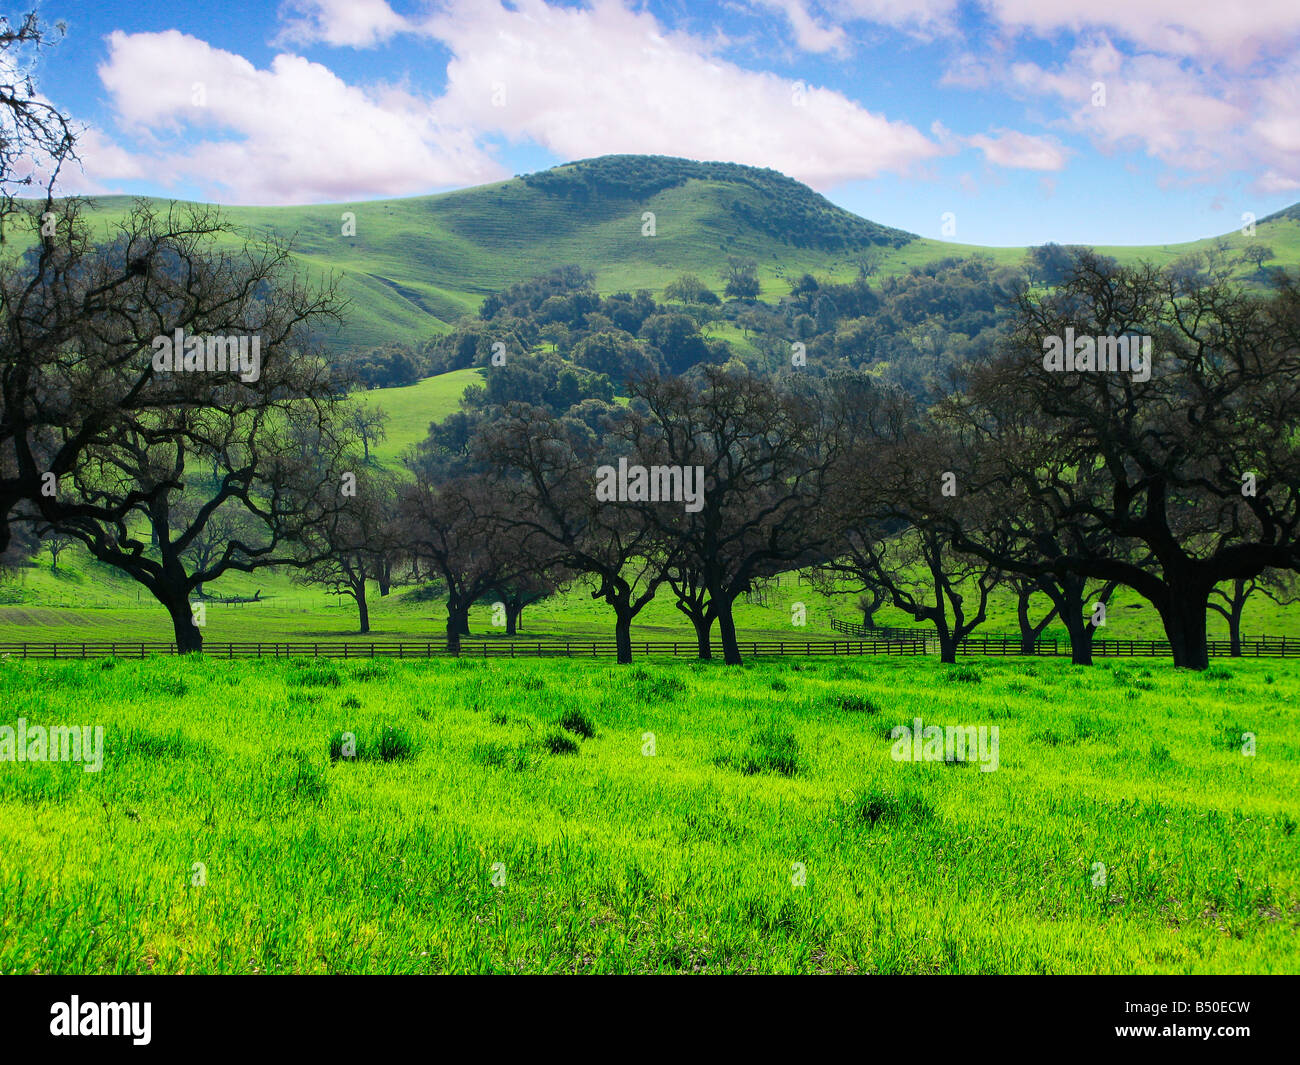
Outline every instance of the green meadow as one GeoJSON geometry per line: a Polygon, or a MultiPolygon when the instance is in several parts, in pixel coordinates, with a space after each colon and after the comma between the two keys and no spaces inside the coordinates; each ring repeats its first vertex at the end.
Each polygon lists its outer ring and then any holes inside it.
{"type": "Polygon", "coordinates": [[[0,761],[0,973],[460,972],[1257,973],[1300,971],[1300,809],[1299,667],[1267,661],[1221,663],[1198,675],[1155,661],[1106,662],[1085,670],[1058,661],[768,660],[738,668],[653,660],[619,668],[603,662],[218,661],[196,659],[0,665],[5,725],[103,725],[103,769],[67,763],[0,761]],[[919,717],[927,724],[998,727],[997,770],[969,761],[906,762],[891,758],[891,729],[919,717]]]}

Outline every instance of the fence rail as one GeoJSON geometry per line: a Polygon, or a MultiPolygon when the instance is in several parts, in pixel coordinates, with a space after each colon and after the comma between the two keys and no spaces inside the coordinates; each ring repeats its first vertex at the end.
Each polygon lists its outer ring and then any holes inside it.
{"type": "MultiPolygon", "coordinates": [[[[1167,640],[1137,640],[1093,639],[1092,648],[1093,657],[1163,657],[1172,655],[1172,649],[1167,640]]],[[[1019,636],[1005,635],[972,635],[959,642],[959,653],[990,656],[1019,656],[1025,653],[1019,636]]],[[[1300,657],[1300,638],[1291,637],[1262,636],[1239,641],[1240,657],[1300,657]]],[[[867,629],[856,623],[832,620],[831,625],[834,630],[851,635],[878,633],[895,638],[906,632],[908,639],[923,640],[930,649],[936,648],[938,643],[934,629],[867,629]]],[[[1035,641],[1031,654],[1037,656],[1068,656],[1072,653],[1069,641],[1052,638],[1041,638],[1035,641]]],[[[1233,655],[1230,640],[1211,640],[1206,643],[1210,657],[1224,657],[1233,655]]]]}
{"type": "Polygon", "coordinates": [[[921,639],[930,640],[935,638],[934,628],[910,627],[868,627],[860,623],[848,622],[834,619],[830,622],[832,629],[846,635],[868,639],[921,639]]]}
{"type": "MultiPolygon", "coordinates": [[[[617,649],[614,639],[484,640],[461,639],[459,652],[448,650],[444,641],[322,641],[204,642],[204,654],[216,658],[303,657],[354,659],[383,657],[405,659],[453,657],[516,658],[549,657],[616,657],[617,649]]],[[[0,658],[54,660],[114,657],[143,659],[151,655],[176,655],[176,644],[161,642],[88,641],[84,642],[46,642],[0,643],[0,658]]],[[[928,652],[924,640],[740,640],[740,652],[753,656],[824,655],[923,655],[928,652]]],[[[632,654],[696,657],[699,645],[692,640],[633,640],[632,654]]]]}
{"type": "MultiPolygon", "coordinates": [[[[461,639],[459,652],[448,650],[444,641],[317,641],[206,642],[203,653],[216,658],[299,657],[354,659],[383,657],[405,659],[454,657],[509,658],[563,657],[614,658],[618,652],[614,639],[550,639],[539,640],[461,639]]],[[[871,630],[902,632],[909,635],[852,640],[740,640],[740,653],[751,656],[880,655],[928,655],[938,650],[935,634],[912,635],[926,630],[871,630]]],[[[131,658],[178,654],[174,642],[87,641],[83,642],[0,642],[0,658],[43,660],[87,659],[108,657],[131,658]]],[[[1172,654],[1167,640],[1094,640],[1092,647],[1093,657],[1160,657],[1172,654]]],[[[1021,642],[1018,636],[983,635],[968,637],[959,644],[960,655],[1021,656],[1021,642]]],[[[1241,657],[1300,657],[1300,637],[1263,637],[1240,641],[1241,657]]],[[[632,654],[695,658],[698,652],[695,640],[633,640],[632,654]]],[[[1068,656],[1072,652],[1068,640],[1038,639],[1033,652],[1034,656],[1068,656]]],[[[1225,640],[1213,640],[1207,645],[1211,657],[1230,656],[1231,644],[1225,640]]]]}

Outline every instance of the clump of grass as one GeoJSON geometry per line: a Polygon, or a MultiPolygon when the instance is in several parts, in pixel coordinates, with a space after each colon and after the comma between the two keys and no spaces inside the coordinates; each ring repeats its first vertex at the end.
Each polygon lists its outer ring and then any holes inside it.
{"type": "Polygon", "coordinates": [[[594,724],[588,716],[579,709],[571,708],[563,713],[555,723],[562,729],[586,739],[593,738],[596,733],[594,724]]]}
{"type": "Polygon", "coordinates": [[[643,700],[655,700],[662,701],[670,699],[684,692],[686,688],[685,683],[677,677],[667,674],[652,675],[643,668],[638,668],[631,673],[629,678],[632,682],[637,697],[643,700]]]}
{"type": "Polygon", "coordinates": [[[1218,745],[1230,751],[1239,752],[1244,742],[1243,734],[1249,730],[1240,724],[1235,722],[1221,724],[1218,731],[1218,745]]]}
{"type": "Polygon", "coordinates": [[[934,818],[936,812],[923,797],[911,791],[896,792],[882,789],[873,789],[859,795],[855,794],[848,803],[850,816],[858,822],[874,827],[879,824],[923,823],[934,818]]]}
{"type": "Polygon", "coordinates": [[[313,663],[290,670],[286,677],[286,685],[293,687],[331,686],[336,687],[341,683],[341,677],[337,670],[334,666],[324,663],[313,663]]]}
{"type": "Polygon", "coordinates": [[[142,690],[150,694],[158,694],[178,699],[184,697],[188,692],[188,686],[184,679],[179,677],[163,675],[159,676],[146,676],[140,678],[139,685],[142,690]]]}
{"type": "Polygon", "coordinates": [[[380,761],[388,762],[411,759],[415,752],[415,743],[408,731],[400,726],[384,726],[381,730],[375,745],[377,756],[380,761]]]}
{"type": "Polygon", "coordinates": [[[1157,744],[1152,746],[1149,752],[1149,760],[1153,766],[1165,768],[1170,766],[1175,762],[1172,755],[1168,748],[1162,745],[1157,744]]]}
{"type": "Polygon", "coordinates": [[[969,683],[979,683],[983,680],[981,672],[973,666],[968,664],[949,667],[945,677],[948,682],[969,683]]]}
{"type": "Polygon", "coordinates": [[[309,802],[318,805],[324,801],[328,794],[329,782],[323,768],[301,754],[295,758],[294,763],[281,773],[279,781],[279,789],[297,801],[309,802]]]}
{"type": "Polygon", "coordinates": [[[778,692],[783,692],[788,690],[788,685],[783,681],[779,679],[776,679],[771,682],[770,686],[771,690],[778,692]]]}
{"type": "Polygon", "coordinates": [[[1199,674],[1202,680],[1221,681],[1231,680],[1233,676],[1232,671],[1220,665],[1214,665],[1206,669],[1199,674]]]}
{"type": "Polygon", "coordinates": [[[370,659],[355,667],[352,671],[351,676],[354,680],[363,681],[375,680],[388,676],[389,666],[386,660],[380,659],[370,659]]]}
{"type": "Polygon", "coordinates": [[[578,742],[565,732],[556,730],[548,733],[542,742],[549,752],[554,755],[578,753],[578,742]]]}
{"type": "Polygon", "coordinates": [[[340,706],[344,708],[353,709],[357,709],[361,707],[361,701],[354,695],[350,695],[341,702],[340,706]]]}
{"type": "Polygon", "coordinates": [[[387,725],[381,727],[374,735],[346,730],[336,731],[331,737],[329,744],[330,761],[371,761],[390,762],[406,760],[414,756],[416,748],[414,739],[406,729],[400,726],[387,725]],[[347,755],[345,737],[352,735],[353,754],[347,755]]]}
{"type": "Polygon", "coordinates": [[[477,743],[471,751],[471,758],[484,765],[496,768],[509,768],[517,772],[526,771],[530,766],[527,750],[523,745],[514,746],[501,742],[477,743]]]}
{"type": "Polygon", "coordinates": [[[733,768],[747,776],[768,773],[792,777],[800,771],[798,743],[794,735],[775,726],[767,726],[754,733],[746,749],[739,752],[720,754],[714,758],[714,765],[733,768]]]}
{"type": "Polygon", "coordinates": [[[493,710],[489,716],[489,721],[493,724],[503,726],[509,724],[509,715],[503,710],[493,710]]]}
{"type": "Polygon", "coordinates": [[[190,739],[178,728],[165,733],[154,733],[132,728],[126,738],[126,749],[132,753],[151,759],[199,759],[208,757],[210,753],[206,744],[190,739]]]}
{"type": "Polygon", "coordinates": [[[882,708],[872,700],[858,695],[842,695],[834,702],[838,709],[847,713],[858,713],[870,715],[879,713],[882,708]]]}

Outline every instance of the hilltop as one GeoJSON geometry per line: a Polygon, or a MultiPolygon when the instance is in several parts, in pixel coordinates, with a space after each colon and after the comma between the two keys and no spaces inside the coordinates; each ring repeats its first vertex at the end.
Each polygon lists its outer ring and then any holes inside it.
{"type": "MultiPolygon", "coordinates": [[[[394,340],[417,344],[446,331],[459,316],[475,313],[486,295],[569,262],[595,273],[597,289],[604,294],[646,288],[658,294],[676,277],[688,272],[717,283],[729,255],[756,260],[765,300],[788,293],[788,280],[807,272],[837,280],[852,279],[865,256],[880,275],[894,274],[946,257],[985,254],[1008,266],[1022,260],[1024,247],[987,248],[928,239],[857,216],[775,170],[656,156],[622,155],[583,160],[501,182],[431,196],[299,207],[230,207],[224,211],[238,227],[293,238],[297,257],[311,273],[337,276],[350,303],[347,324],[330,342],[335,346],[375,345],[394,340]],[[654,215],[654,237],[644,235],[646,212],[654,215]]],[[[1233,250],[1257,241],[1277,252],[1273,265],[1300,263],[1300,209],[1298,205],[1261,221],[1253,238],[1235,232],[1223,238],[1233,250]]],[[[1214,238],[1183,244],[1099,249],[1124,261],[1144,258],[1163,264],[1210,245],[1214,238]]],[[[107,223],[130,207],[128,196],[98,199],[97,208],[107,223]]]]}

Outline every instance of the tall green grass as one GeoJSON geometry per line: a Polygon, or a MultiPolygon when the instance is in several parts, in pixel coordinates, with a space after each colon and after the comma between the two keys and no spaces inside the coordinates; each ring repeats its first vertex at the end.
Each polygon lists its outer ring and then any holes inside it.
{"type": "Polygon", "coordinates": [[[243,662],[168,660],[0,665],[0,723],[104,724],[106,761],[98,774],[72,764],[0,762],[0,972],[1293,972],[1300,968],[1300,809],[1300,667],[1287,662],[1231,662],[1199,675],[1144,661],[1080,669],[1049,661],[968,662],[964,682],[932,660],[773,660],[739,668],[645,661],[627,669],[589,662],[243,662]],[[928,724],[998,726],[998,771],[892,760],[890,728],[919,716],[928,724]],[[354,734],[364,757],[333,757],[342,733],[354,734]],[[1256,755],[1241,754],[1244,732],[1255,734],[1256,755]]]}

